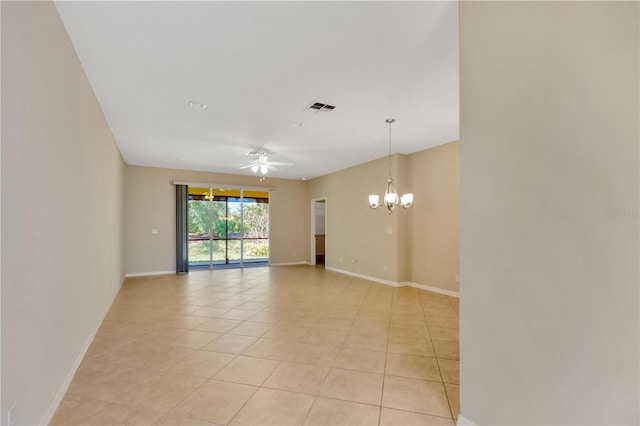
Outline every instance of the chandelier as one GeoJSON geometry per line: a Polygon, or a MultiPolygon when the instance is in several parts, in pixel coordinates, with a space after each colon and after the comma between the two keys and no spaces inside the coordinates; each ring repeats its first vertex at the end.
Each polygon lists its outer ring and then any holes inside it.
{"type": "Polygon", "coordinates": [[[387,185],[383,200],[383,204],[379,204],[380,198],[378,195],[369,195],[369,207],[372,209],[376,209],[382,205],[386,206],[390,215],[399,203],[404,208],[410,208],[413,203],[413,194],[409,193],[403,194],[400,198],[391,175],[391,124],[395,122],[395,119],[391,118],[384,121],[389,124],[389,152],[388,161],[389,159],[387,185]]]}

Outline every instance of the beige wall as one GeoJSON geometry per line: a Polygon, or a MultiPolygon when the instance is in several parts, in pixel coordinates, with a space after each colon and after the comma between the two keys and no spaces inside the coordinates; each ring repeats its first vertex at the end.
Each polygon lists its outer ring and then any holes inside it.
{"type": "Polygon", "coordinates": [[[110,305],[124,277],[123,238],[124,164],[108,126],[52,2],[2,2],[2,354],[2,424],[6,422],[8,409],[16,403],[14,424],[41,424],[48,420],[75,365],[110,305]]]}
{"type": "Polygon", "coordinates": [[[305,182],[292,180],[267,178],[265,182],[260,182],[256,176],[247,176],[134,166],[126,166],[126,273],[131,274],[163,272],[175,271],[175,188],[172,182],[179,181],[216,184],[239,185],[254,187],[271,187],[275,189],[270,193],[271,228],[271,263],[307,262],[309,257],[309,207],[307,202],[305,182]],[[151,229],[158,229],[158,234],[152,235],[151,229]]]}
{"type": "Polygon", "coordinates": [[[370,211],[367,203],[369,194],[384,194],[387,172],[387,157],[379,159],[309,181],[309,199],[327,196],[327,249],[326,266],[393,282],[410,282],[456,292],[458,287],[455,277],[458,273],[459,167],[459,142],[454,142],[410,155],[393,155],[392,171],[399,193],[414,192],[414,206],[408,210],[399,208],[390,216],[382,206],[376,211],[370,211]]]}
{"type": "MultiPolygon", "coordinates": [[[[332,268],[395,282],[398,276],[398,218],[407,216],[409,212],[400,210],[392,215],[387,214],[386,209],[380,208],[373,212],[368,206],[368,194],[378,194],[382,196],[385,190],[387,171],[387,158],[366,163],[308,181],[309,188],[308,199],[326,197],[326,266],[332,268]]],[[[397,186],[401,192],[407,183],[397,181],[397,186]]],[[[397,169],[397,158],[393,160],[394,177],[397,169]]]]}
{"type": "Polygon", "coordinates": [[[453,142],[416,153],[411,156],[413,184],[416,200],[412,213],[413,217],[411,247],[412,262],[411,267],[411,280],[417,283],[451,291],[458,292],[458,283],[455,279],[459,272],[459,185],[460,181],[459,158],[459,142],[453,142]]]}
{"type": "Polygon", "coordinates": [[[461,152],[461,414],[476,424],[639,424],[639,238],[639,3],[630,2],[460,2],[461,152]]]}
{"type": "MultiPolygon", "coordinates": [[[[412,253],[414,208],[411,209],[403,212],[398,224],[397,254],[398,270],[397,282],[412,282],[412,272],[413,258],[412,253]]],[[[397,171],[398,181],[404,183],[397,188],[400,194],[407,193],[412,193],[417,196],[414,192],[419,189],[419,185],[416,186],[413,177],[413,155],[397,155],[398,164],[397,171]]],[[[418,205],[422,203],[421,199],[418,205]]]]}

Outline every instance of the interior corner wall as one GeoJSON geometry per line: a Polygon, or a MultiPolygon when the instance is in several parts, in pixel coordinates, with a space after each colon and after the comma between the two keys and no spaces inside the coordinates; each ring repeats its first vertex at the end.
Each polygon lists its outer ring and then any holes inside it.
{"type": "Polygon", "coordinates": [[[461,150],[461,416],[476,424],[639,424],[639,243],[640,37],[639,2],[460,2],[461,150]]]}
{"type": "Polygon", "coordinates": [[[455,141],[411,154],[412,183],[415,199],[414,205],[411,210],[412,216],[411,261],[411,282],[450,291],[458,292],[459,256],[460,176],[459,142],[455,141]]]}
{"type": "MultiPolygon", "coordinates": [[[[316,198],[326,197],[326,210],[327,226],[326,230],[325,263],[327,267],[388,281],[398,282],[398,217],[405,218],[408,212],[400,209],[390,216],[385,208],[381,207],[374,211],[368,207],[368,194],[378,194],[382,197],[386,188],[387,166],[387,157],[385,157],[307,181],[308,185],[308,200],[316,198]]],[[[394,177],[397,169],[397,162],[394,158],[394,177]]]]}
{"type": "Polygon", "coordinates": [[[2,424],[6,422],[8,409],[15,404],[14,424],[46,424],[53,413],[81,358],[119,289],[124,276],[123,226],[125,166],[109,128],[52,1],[36,2],[1,2],[2,166],[2,222],[1,226],[2,264],[2,357],[2,424]]]}
{"type": "Polygon", "coordinates": [[[456,141],[409,155],[396,154],[392,158],[392,171],[399,193],[414,192],[414,206],[408,209],[397,208],[391,216],[383,206],[374,212],[368,207],[367,198],[369,194],[383,195],[387,168],[387,157],[369,162],[317,178],[309,181],[309,199],[327,197],[326,266],[332,268],[392,282],[410,282],[454,292],[458,291],[459,243],[459,142],[456,141]]]}
{"type": "MultiPolygon", "coordinates": [[[[406,282],[412,282],[412,272],[413,258],[412,254],[413,234],[413,218],[414,208],[408,210],[398,207],[400,217],[397,223],[397,252],[398,272],[397,281],[401,283],[406,282]]],[[[397,188],[400,194],[411,193],[415,193],[413,178],[413,166],[412,155],[404,155],[400,154],[396,156],[397,165],[396,169],[397,177],[397,188]]]]}
{"type": "Polygon", "coordinates": [[[271,263],[306,263],[309,259],[309,207],[307,203],[306,183],[302,181],[270,178],[263,182],[259,182],[257,176],[238,175],[137,166],[126,166],[126,179],[125,248],[127,253],[126,266],[127,274],[175,273],[175,251],[176,247],[175,234],[175,196],[174,181],[181,181],[208,184],[242,185],[250,187],[271,187],[269,206],[270,210],[271,254],[271,263]],[[151,234],[152,229],[158,230],[158,234],[151,234]]]}

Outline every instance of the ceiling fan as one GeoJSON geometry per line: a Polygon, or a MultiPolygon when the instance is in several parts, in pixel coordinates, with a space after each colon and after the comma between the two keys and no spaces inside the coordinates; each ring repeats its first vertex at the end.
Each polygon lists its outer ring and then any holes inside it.
{"type": "Polygon", "coordinates": [[[245,155],[254,157],[248,163],[243,165],[238,168],[241,169],[245,169],[250,168],[253,173],[260,174],[261,178],[260,180],[264,180],[264,176],[271,170],[277,170],[276,166],[292,166],[292,163],[282,162],[277,162],[269,161],[267,151],[264,149],[258,148],[260,149],[254,149],[249,152],[245,155]]]}

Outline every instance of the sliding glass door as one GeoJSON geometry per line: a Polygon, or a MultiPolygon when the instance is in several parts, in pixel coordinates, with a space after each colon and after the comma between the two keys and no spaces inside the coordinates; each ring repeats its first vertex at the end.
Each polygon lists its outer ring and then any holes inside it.
{"type": "Polygon", "coordinates": [[[189,187],[188,196],[189,268],[215,268],[239,266],[254,266],[260,264],[267,264],[269,260],[269,192],[189,187]]]}
{"type": "Polygon", "coordinates": [[[241,249],[242,225],[242,206],[241,197],[226,196],[229,228],[226,239],[227,253],[227,264],[235,264],[242,263],[241,249]]]}
{"type": "Polygon", "coordinates": [[[212,238],[211,245],[212,258],[211,263],[207,266],[210,268],[215,263],[221,264],[226,263],[227,253],[226,241],[229,225],[228,221],[226,219],[228,216],[227,209],[227,205],[225,201],[220,199],[216,199],[213,188],[211,191],[212,193],[210,197],[211,208],[212,212],[211,231],[212,238]]]}
{"type": "Polygon", "coordinates": [[[269,260],[269,209],[268,198],[255,197],[245,197],[243,201],[243,210],[242,222],[243,226],[242,241],[242,257],[245,262],[263,262],[269,260]]]}
{"type": "Polygon", "coordinates": [[[210,190],[201,188],[189,188],[187,201],[188,217],[188,253],[189,267],[201,267],[210,265],[212,262],[212,248],[211,244],[212,236],[212,214],[210,202],[210,190]]]}

